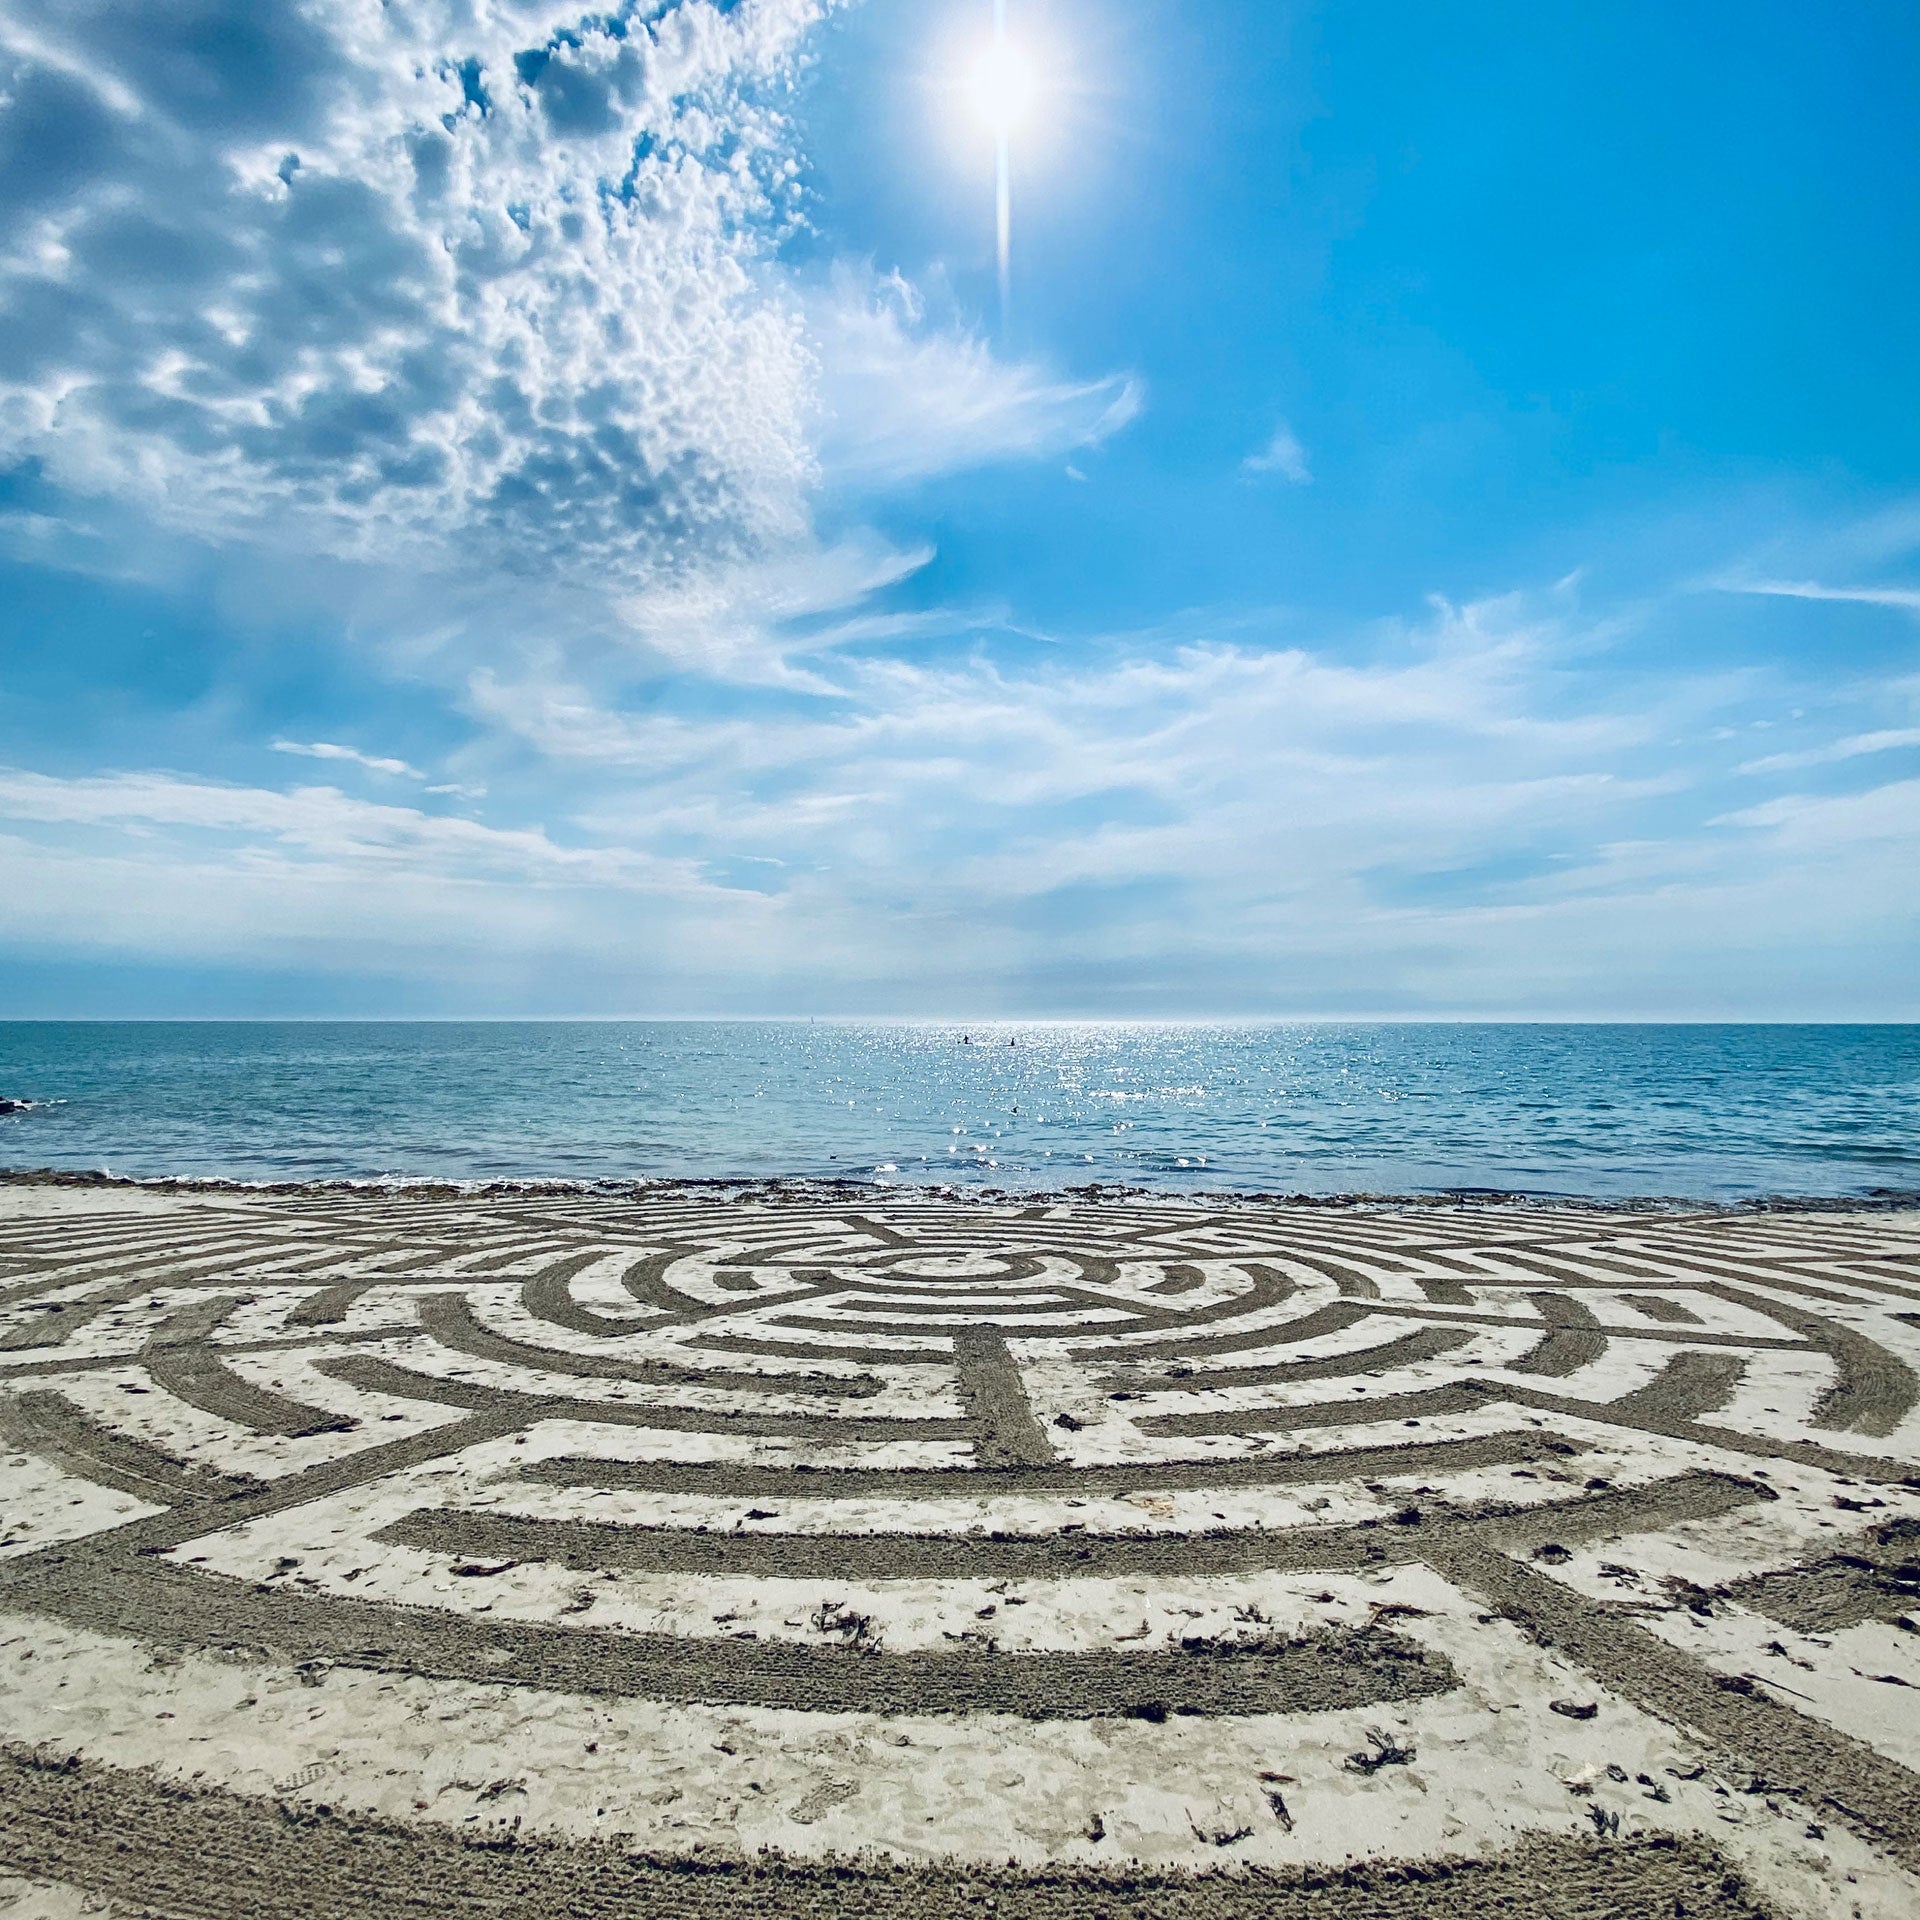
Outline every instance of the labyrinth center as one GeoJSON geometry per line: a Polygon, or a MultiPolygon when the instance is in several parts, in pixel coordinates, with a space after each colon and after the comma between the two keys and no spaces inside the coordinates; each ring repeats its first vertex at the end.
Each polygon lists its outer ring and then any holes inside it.
{"type": "Polygon", "coordinates": [[[1509,1208],[1318,1209],[441,1194],[268,1194],[9,1188],[0,1235],[0,1912],[259,1913],[794,1911],[1374,1915],[1913,1915],[1920,1893],[1920,1219],[1899,1213],[1694,1215],[1509,1208]]]}

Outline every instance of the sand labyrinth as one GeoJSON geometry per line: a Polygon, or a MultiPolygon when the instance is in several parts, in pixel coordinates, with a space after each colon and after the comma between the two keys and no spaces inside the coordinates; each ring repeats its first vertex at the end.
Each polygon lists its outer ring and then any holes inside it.
{"type": "Polygon", "coordinates": [[[1920,1353],[1920,1220],[1899,1214],[1694,1216],[1489,1208],[1212,1210],[1197,1206],[723,1203],[700,1197],[159,1194],[0,1189],[0,1913],[322,1914],[775,1912],[1294,1915],[1909,1915],[1920,1903],[1920,1353]]]}

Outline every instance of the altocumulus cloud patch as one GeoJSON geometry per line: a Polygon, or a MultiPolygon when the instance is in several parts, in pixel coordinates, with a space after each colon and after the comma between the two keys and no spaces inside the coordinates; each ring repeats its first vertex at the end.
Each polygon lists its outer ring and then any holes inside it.
{"type": "Polygon", "coordinates": [[[686,1],[622,19],[563,5],[351,0],[264,7],[237,0],[126,9],[83,0],[53,8],[0,0],[0,461],[38,460],[61,485],[138,504],[201,534],[269,529],[311,548],[353,555],[443,552],[476,539],[510,566],[584,566],[634,579],[752,552],[803,527],[810,380],[798,313],[768,290],[757,266],[792,216],[795,168],[784,123],[767,101],[821,0],[686,1]]]}

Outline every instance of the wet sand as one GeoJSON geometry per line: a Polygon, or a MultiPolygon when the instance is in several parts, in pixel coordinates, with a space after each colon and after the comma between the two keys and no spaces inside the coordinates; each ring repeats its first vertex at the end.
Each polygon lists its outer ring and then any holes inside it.
{"type": "Polygon", "coordinates": [[[1497,1206],[1214,1207],[1163,1202],[968,1204],[862,1194],[260,1191],[0,1185],[0,1915],[772,1912],[1377,1916],[1912,1915],[1920,1895],[1920,1217],[1892,1211],[1689,1213],[1497,1206]]]}

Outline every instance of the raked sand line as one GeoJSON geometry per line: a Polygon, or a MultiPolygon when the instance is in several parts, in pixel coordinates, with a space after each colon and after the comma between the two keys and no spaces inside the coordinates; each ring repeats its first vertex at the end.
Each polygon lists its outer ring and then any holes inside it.
{"type": "Polygon", "coordinates": [[[646,1913],[653,1920],[706,1920],[707,1916],[770,1916],[780,1920],[954,1920],[986,1911],[1015,1920],[1265,1920],[1282,1913],[1310,1920],[1500,1920],[1520,1912],[1553,1914],[1556,1920],[1766,1920],[1769,1910],[1709,1846],[1665,1837],[1604,1846],[1578,1839],[1531,1843],[1488,1861],[1448,1861],[1421,1868],[1367,1866],[1246,1875],[995,1871],[648,1856],[608,1843],[558,1843],[530,1837],[481,1849],[452,1837],[325,1810],[289,1818],[285,1804],[172,1787],[143,1774],[115,1774],[0,1751],[0,1782],[13,1822],[10,1851],[22,1872],[100,1891],[122,1912],[186,1913],[251,1920],[388,1920],[393,1914],[509,1913],[535,1920],[600,1920],[646,1913]]]}

